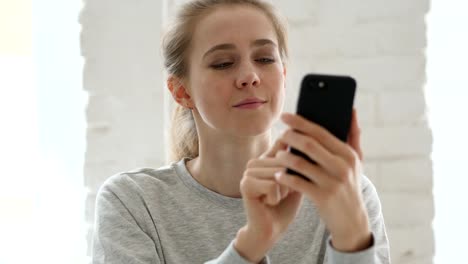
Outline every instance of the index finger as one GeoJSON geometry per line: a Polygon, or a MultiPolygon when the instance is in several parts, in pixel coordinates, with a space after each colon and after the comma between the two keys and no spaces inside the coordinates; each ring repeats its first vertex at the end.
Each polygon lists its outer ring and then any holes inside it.
{"type": "Polygon", "coordinates": [[[336,137],[331,133],[323,127],[313,122],[312,122],[301,116],[296,114],[285,113],[282,117],[283,121],[292,128],[306,135],[311,136],[315,139],[328,150],[332,153],[341,157],[349,161],[353,157],[353,153],[349,150],[347,144],[343,142],[336,137]]]}

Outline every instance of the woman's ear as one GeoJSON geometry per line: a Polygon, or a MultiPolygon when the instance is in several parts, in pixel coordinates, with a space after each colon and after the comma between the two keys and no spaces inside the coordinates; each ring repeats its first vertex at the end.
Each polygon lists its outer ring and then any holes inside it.
{"type": "Polygon", "coordinates": [[[189,95],[188,91],[184,85],[182,80],[180,78],[173,75],[170,75],[167,80],[167,86],[173,97],[176,102],[180,105],[187,108],[193,109],[194,105],[190,95],[189,95]]]}

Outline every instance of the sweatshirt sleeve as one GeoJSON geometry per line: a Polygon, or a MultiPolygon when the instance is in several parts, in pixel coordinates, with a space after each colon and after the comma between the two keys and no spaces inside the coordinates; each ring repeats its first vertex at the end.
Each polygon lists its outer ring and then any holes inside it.
{"type": "Polygon", "coordinates": [[[376,190],[373,184],[367,177],[363,175],[361,183],[363,198],[367,208],[373,243],[372,243],[371,247],[358,252],[348,253],[338,251],[332,247],[330,237],[327,241],[327,256],[328,260],[327,263],[332,264],[390,264],[389,242],[387,236],[384,220],[381,208],[381,204],[376,190]]]}
{"type": "Polygon", "coordinates": [[[99,189],[96,200],[95,224],[93,236],[92,259],[92,264],[105,264],[160,264],[161,262],[156,249],[155,243],[151,237],[142,229],[141,224],[137,222],[129,208],[124,202],[126,197],[119,197],[114,190],[115,186],[113,182],[107,182],[99,189]]]}
{"type": "MultiPolygon", "coordinates": [[[[206,264],[252,264],[240,255],[234,247],[234,240],[232,240],[228,246],[221,255],[217,258],[215,259],[204,263],[206,264]]],[[[268,257],[269,256],[265,256],[259,264],[270,264],[270,261],[268,257]]]]}

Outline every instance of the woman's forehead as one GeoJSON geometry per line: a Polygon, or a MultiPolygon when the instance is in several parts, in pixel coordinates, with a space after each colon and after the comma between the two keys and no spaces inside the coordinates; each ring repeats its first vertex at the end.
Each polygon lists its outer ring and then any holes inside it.
{"type": "Polygon", "coordinates": [[[277,44],[277,37],[272,23],[266,14],[257,8],[245,6],[236,6],[232,7],[221,7],[210,13],[198,21],[194,31],[192,42],[193,51],[200,53],[204,53],[214,46],[222,44],[232,44],[236,46],[241,45],[249,45],[253,42],[260,39],[269,39],[277,44]]]}

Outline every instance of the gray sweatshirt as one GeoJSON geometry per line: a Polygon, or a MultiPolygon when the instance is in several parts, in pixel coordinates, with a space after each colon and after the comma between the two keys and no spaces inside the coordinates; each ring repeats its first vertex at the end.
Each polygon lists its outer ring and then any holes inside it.
{"type": "MultiPolygon", "coordinates": [[[[202,264],[249,264],[232,246],[237,231],[247,222],[241,198],[226,197],[208,189],[196,181],[187,170],[185,163],[188,159],[184,158],[178,162],[156,169],[145,168],[114,175],[107,179],[99,189],[96,201],[95,228],[93,236],[93,263],[158,264],[202,264]]],[[[284,264],[294,263],[301,264],[385,264],[390,263],[389,247],[379,199],[373,184],[363,175],[361,179],[361,189],[368,212],[373,235],[373,246],[360,252],[348,253],[339,252],[331,246],[329,234],[313,203],[305,198],[294,221],[290,225],[286,232],[264,258],[261,263],[284,264]]]]}

